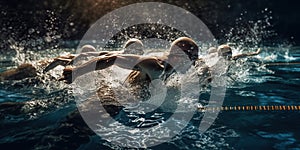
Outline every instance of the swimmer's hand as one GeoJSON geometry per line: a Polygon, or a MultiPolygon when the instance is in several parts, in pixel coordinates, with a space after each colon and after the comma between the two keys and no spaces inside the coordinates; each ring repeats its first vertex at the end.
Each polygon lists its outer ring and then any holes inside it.
{"type": "Polygon", "coordinates": [[[258,48],[256,52],[254,53],[256,54],[260,54],[261,52],[261,48],[258,48]]]}
{"type": "Polygon", "coordinates": [[[89,63],[79,66],[76,67],[68,66],[63,70],[63,77],[58,81],[64,81],[69,84],[73,82],[76,78],[85,74],[89,72],[91,72],[95,70],[95,68],[94,64],[91,65],[89,63]]]}
{"type": "Polygon", "coordinates": [[[70,63],[74,57],[74,55],[70,55],[66,56],[62,56],[55,58],[54,58],[53,62],[50,63],[43,71],[44,73],[47,72],[52,69],[58,66],[59,65],[65,66],[69,64],[70,64],[70,63]]]}
{"type": "Polygon", "coordinates": [[[58,80],[61,81],[66,81],[64,82],[68,84],[72,83],[73,79],[72,81],[72,73],[76,71],[74,71],[75,69],[71,67],[66,67],[63,71],[63,77],[58,80]]]}

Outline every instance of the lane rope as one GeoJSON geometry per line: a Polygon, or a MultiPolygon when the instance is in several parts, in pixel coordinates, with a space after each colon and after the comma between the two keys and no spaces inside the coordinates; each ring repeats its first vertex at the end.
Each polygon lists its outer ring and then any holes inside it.
{"type": "Polygon", "coordinates": [[[265,63],[264,65],[270,66],[274,66],[287,65],[300,65],[300,62],[279,62],[275,63],[265,63]]]}
{"type": "Polygon", "coordinates": [[[268,105],[262,106],[249,105],[245,106],[225,106],[217,107],[209,106],[211,107],[203,106],[199,106],[197,107],[198,111],[204,112],[207,111],[299,111],[300,109],[300,105],[268,105]]]}

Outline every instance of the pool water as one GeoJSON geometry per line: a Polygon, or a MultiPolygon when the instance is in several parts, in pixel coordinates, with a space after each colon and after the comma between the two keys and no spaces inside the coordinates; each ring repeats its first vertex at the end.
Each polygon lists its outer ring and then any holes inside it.
{"type": "MultiPolygon", "coordinates": [[[[6,149],[11,148],[34,149],[122,149],[123,147],[109,142],[97,135],[89,129],[80,116],[78,112],[76,104],[72,95],[72,89],[67,85],[54,79],[48,79],[49,75],[40,75],[40,77],[15,81],[5,81],[1,82],[0,91],[0,147],[6,149]]],[[[212,126],[204,133],[200,133],[198,127],[204,113],[199,112],[195,112],[193,118],[183,130],[169,141],[149,148],[150,149],[164,149],[168,148],[179,149],[300,149],[300,123],[298,120],[300,116],[300,110],[270,111],[256,110],[258,111],[221,111],[212,126]]],[[[245,106],[300,105],[300,63],[300,47],[294,47],[284,48],[280,47],[264,47],[262,54],[236,62],[235,66],[231,67],[229,75],[225,98],[223,106],[245,106]]],[[[160,125],[162,121],[157,121],[163,118],[167,118],[167,114],[161,113],[157,113],[155,117],[146,119],[139,120],[139,115],[131,114],[132,120],[138,120],[133,124],[134,126],[146,124],[145,122],[154,121],[150,126],[160,125]]],[[[14,67],[16,64],[3,59],[1,63],[1,71],[14,67]]],[[[204,92],[199,98],[199,103],[205,104],[209,98],[209,93],[204,92]]],[[[115,117],[120,120],[126,121],[126,115],[130,114],[127,109],[115,117]]],[[[38,59],[52,57],[43,52],[38,59]]],[[[59,69],[51,73],[59,73],[59,69]]],[[[9,55],[4,58],[10,59],[9,55]]],[[[160,136],[164,136],[163,132],[160,136]]]]}

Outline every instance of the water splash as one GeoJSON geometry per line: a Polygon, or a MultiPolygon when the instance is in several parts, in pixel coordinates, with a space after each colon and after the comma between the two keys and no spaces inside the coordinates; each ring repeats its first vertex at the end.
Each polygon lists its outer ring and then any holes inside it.
{"type": "Polygon", "coordinates": [[[234,27],[230,28],[228,32],[225,32],[226,42],[231,43],[235,43],[238,47],[238,49],[242,50],[245,48],[255,48],[268,43],[265,43],[268,39],[277,35],[272,29],[273,25],[272,24],[272,11],[266,8],[259,13],[258,12],[258,16],[262,16],[261,19],[255,20],[247,20],[245,19],[247,15],[247,11],[245,11],[239,15],[241,16],[235,20],[235,24],[234,27]]]}
{"type": "MultiPolygon", "coordinates": [[[[277,34],[268,29],[272,27],[271,23],[272,17],[269,15],[273,13],[267,9],[260,12],[265,15],[260,21],[249,21],[245,24],[242,23],[244,13],[237,20],[237,28],[232,28],[226,36],[229,43],[233,43],[234,55],[245,52],[254,51],[260,46],[265,51],[258,56],[237,61],[229,71],[229,75],[228,80],[234,85],[239,83],[238,87],[241,88],[241,83],[245,84],[250,83],[263,83],[268,80],[276,78],[269,78],[274,72],[262,64],[268,62],[274,62],[283,60],[289,62],[298,59],[291,55],[288,46],[268,47],[263,46],[265,38],[276,35],[277,34]]],[[[59,74],[61,74],[61,69],[57,68],[44,76],[41,72],[38,77],[34,79],[26,79],[26,80],[1,83],[1,87],[5,87],[5,90],[18,90],[23,95],[16,94],[16,97],[23,97],[26,103],[22,109],[23,112],[28,115],[30,120],[36,119],[52,112],[69,104],[73,99],[68,92],[67,87],[64,83],[53,80],[53,77],[57,79],[59,74]]],[[[11,49],[16,51],[16,57],[12,57],[12,62],[19,64],[26,62],[36,64],[38,60],[54,57],[59,55],[63,55],[63,51],[73,51],[69,49],[56,49],[57,45],[47,49],[43,49],[42,45],[46,43],[51,43],[59,40],[62,35],[58,30],[56,22],[58,21],[53,12],[47,11],[50,16],[46,21],[44,26],[47,30],[46,34],[41,38],[35,37],[42,33],[34,28],[28,29],[28,33],[29,39],[20,42],[12,38],[8,41],[11,49]],[[35,49],[40,50],[37,54],[35,49]],[[30,50],[29,46],[35,48],[30,50]]],[[[239,135],[232,130],[226,127],[214,128],[205,134],[199,134],[198,127],[192,130],[195,126],[191,125],[186,129],[169,144],[182,148],[204,148],[217,149],[221,147],[228,149],[232,148],[223,137],[238,137],[239,135]],[[190,145],[187,140],[196,141],[190,145]]],[[[140,127],[145,127],[158,125],[166,119],[162,114],[157,113],[147,118],[143,116],[144,112],[130,113],[129,109],[124,108],[126,114],[132,121],[133,125],[140,127]]],[[[193,70],[186,75],[181,75],[175,76],[167,82],[169,88],[174,87],[178,88],[181,82],[196,82],[195,77],[199,76],[199,80],[204,81],[202,72],[200,67],[197,71],[193,70]]],[[[103,81],[101,77],[109,77],[109,86],[120,88],[115,91],[123,91],[125,96],[130,95],[128,89],[121,86],[123,82],[118,81],[118,76],[109,76],[116,75],[108,71],[95,74],[98,78],[96,85],[103,85],[103,81]],[[125,88],[128,91],[124,92],[125,88]]],[[[155,37],[159,38],[174,39],[182,34],[173,33],[173,29],[165,30],[165,27],[160,27],[170,34],[165,35],[158,31],[156,26],[150,25],[146,27],[154,32],[155,37]]],[[[130,32],[126,30],[121,34],[124,39],[133,37],[142,38],[137,31],[140,28],[133,26],[130,32]]],[[[272,138],[273,136],[277,139],[279,138],[275,135],[259,132],[257,134],[265,138],[272,138]]],[[[83,90],[73,92],[87,92],[85,90],[90,90],[91,93],[96,90],[86,85],[82,85],[83,90]]],[[[177,99],[181,103],[188,104],[195,99],[190,98],[177,99]]],[[[203,87],[208,82],[201,82],[202,93],[209,93],[209,88],[203,87]]],[[[257,93],[246,93],[242,91],[240,93],[243,97],[255,95],[257,93]]],[[[157,136],[160,137],[167,136],[169,130],[167,129],[157,136]]],[[[10,56],[1,57],[1,61],[10,60],[10,56]]],[[[180,127],[180,120],[174,120],[174,124],[180,127]]],[[[130,136],[127,134],[113,136],[116,138],[122,138],[122,136],[130,136]]],[[[195,103],[191,103],[188,107],[195,107],[195,103]]],[[[107,131],[100,129],[108,134],[114,134],[107,131]]],[[[2,30],[14,30],[9,27],[2,30]]],[[[157,46],[167,48],[164,44],[157,46]]],[[[201,100],[204,104],[209,100],[201,100]]],[[[110,126],[118,127],[117,123],[110,126]]],[[[130,134],[136,134],[133,129],[130,134]]],[[[150,140],[159,140],[159,138],[154,138],[150,140]]],[[[117,119],[123,119],[119,115],[117,119]]],[[[68,25],[73,26],[74,22],[68,25]]],[[[292,137],[288,134],[287,138],[292,137]]],[[[126,99],[126,97],[122,97],[121,99],[126,99]]]]}

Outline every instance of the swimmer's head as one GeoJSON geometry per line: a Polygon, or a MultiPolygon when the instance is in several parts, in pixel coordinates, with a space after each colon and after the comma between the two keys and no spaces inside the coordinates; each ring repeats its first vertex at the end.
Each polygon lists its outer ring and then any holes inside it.
{"type": "Polygon", "coordinates": [[[190,60],[194,61],[198,59],[198,55],[199,49],[196,43],[191,38],[185,37],[181,37],[172,42],[170,49],[170,55],[173,56],[178,56],[183,55],[183,54],[188,56],[190,60]],[[183,52],[185,53],[182,53],[183,52]]]}
{"type": "Polygon", "coordinates": [[[81,49],[81,53],[92,52],[96,52],[96,50],[94,46],[90,45],[84,45],[81,49]]]}
{"type": "Polygon", "coordinates": [[[143,53],[143,45],[142,41],[138,39],[133,38],[131,39],[130,39],[125,43],[123,49],[124,47],[124,54],[132,54],[143,55],[144,51],[143,53]]]}
{"type": "Polygon", "coordinates": [[[223,57],[227,59],[231,59],[232,57],[232,50],[230,46],[225,44],[221,45],[220,45],[217,50],[218,54],[218,56],[219,56],[223,57]]]}

